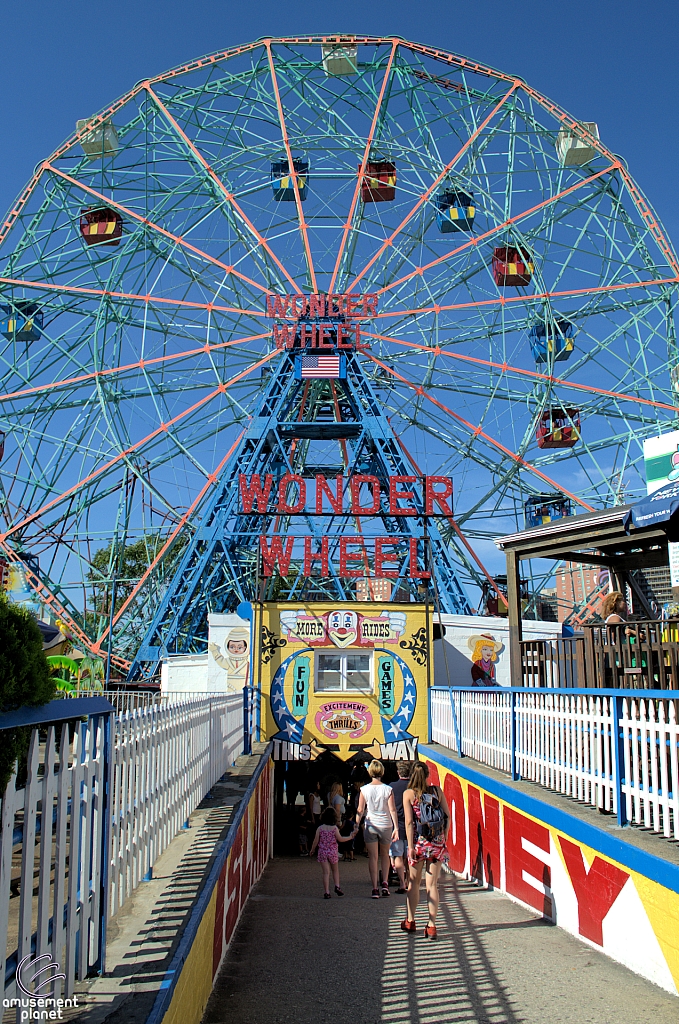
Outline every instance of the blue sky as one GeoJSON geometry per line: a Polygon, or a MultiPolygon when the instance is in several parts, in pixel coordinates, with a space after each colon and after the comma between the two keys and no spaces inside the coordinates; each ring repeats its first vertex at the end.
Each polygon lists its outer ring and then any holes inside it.
{"type": "Polygon", "coordinates": [[[503,0],[478,0],[462,3],[433,0],[425,4],[400,0],[379,4],[349,0],[259,0],[249,3],[226,0],[117,0],[106,4],[99,0],[36,0],[3,4],[3,57],[0,63],[0,138],[0,209],[5,213],[37,164],[72,132],[76,118],[90,116],[140,80],[188,59],[261,36],[338,31],[400,36],[463,54],[522,77],[580,119],[598,121],[603,142],[626,159],[631,172],[652,203],[674,243],[679,248],[679,135],[677,128],[679,81],[676,70],[679,11],[677,0],[653,0],[645,5],[631,0],[503,0]]]}

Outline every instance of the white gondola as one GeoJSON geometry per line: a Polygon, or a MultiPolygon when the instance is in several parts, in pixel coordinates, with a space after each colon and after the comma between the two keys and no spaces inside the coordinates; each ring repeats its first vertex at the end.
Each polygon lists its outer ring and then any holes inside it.
{"type": "Polygon", "coordinates": [[[323,65],[326,74],[330,76],[344,76],[357,74],[357,45],[344,43],[344,44],[322,44],[323,65]]]}
{"type": "MultiPolygon", "coordinates": [[[[580,166],[586,164],[598,155],[598,150],[584,140],[572,130],[563,128],[558,132],[556,140],[556,149],[559,160],[562,166],[580,166]]],[[[582,127],[595,138],[599,139],[598,124],[591,122],[583,122],[582,127]]]]}
{"type": "MultiPolygon", "coordinates": [[[[80,143],[85,154],[90,160],[98,159],[104,155],[110,155],[116,153],[119,145],[117,132],[113,124],[108,121],[94,128],[80,139],[80,143]]],[[[89,119],[78,119],[76,123],[76,132],[82,131],[88,123],[89,119]]]]}

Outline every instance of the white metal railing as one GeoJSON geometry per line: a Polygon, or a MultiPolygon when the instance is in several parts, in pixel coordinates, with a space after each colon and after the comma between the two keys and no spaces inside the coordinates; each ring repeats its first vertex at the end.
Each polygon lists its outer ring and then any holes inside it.
{"type": "Polygon", "coordinates": [[[244,748],[242,695],[203,695],[185,695],[176,703],[165,702],[114,715],[103,701],[81,700],[73,707],[74,719],[64,722],[72,701],[57,700],[47,707],[49,725],[39,727],[32,708],[25,721],[32,726],[27,763],[18,787],[16,769],[2,796],[0,850],[0,972],[6,999],[17,998],[15,971],[22,959],[48,954],[66,976],[64,985],[40,995],[71,997],[76,980],[102,968],[106,918],[118,910],[143,878],[150,878],[153,865],[210,790],[244,748]]]}
{"type": "Polygon", "coordinates": [[[531,780],[557,792],[618,815],[619,824],[634,823],[674,840],[679,838],[679,695],[662,691],[643,691],[643,696],[625,691],[602,690],[462,689],[435,688],[430,691],[431,740],[518,778],[531,780]]]}
{"type": "Polygon", "coordinates": [[[9,781],[2,796],[2,837],[0,851],[0,971],[5,999],[21,996],[16,984],[17,965],[27,957],[49,956],[65,976],[65,997],[71,997],[76,977],[82,979],[101,962],[102,878],[105,863],[103,843],[106,765],[105,750],[108,714],[98,714],[82,722],[50,724],[43,730],[32,728],[23,785],[18,788],[16,771],[9,781]]]}
{"type": "Polygon", "coordinates": [[[109,892],[111,913],[115,914],[143,878],[149,878],[154,863],[186,822],[193,811],[243,749],[243,700],[239,694],[224,696],[212,696],[171,704],[157,705],[127,713],[117,718],[112,753],[112,836],[109,892]]]}

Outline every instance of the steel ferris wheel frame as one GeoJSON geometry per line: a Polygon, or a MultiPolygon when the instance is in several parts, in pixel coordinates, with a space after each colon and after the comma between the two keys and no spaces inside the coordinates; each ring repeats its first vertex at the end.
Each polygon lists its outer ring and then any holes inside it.
{"type": "MultiPolygon", "coordinates": [[[[657,218],[620,157],[611,154],[595,133],[520,79],[466,58],[394,37],[327,36],[264,38],[207,56],[144,81],[92,119],[39,166],[0,228],[0,304],[5,307],[0,428],[8,436],[0,468],[1,548],[8,562],[25,565],[28,584],[90,650],[117,650],[121,666],[131,662],[160,603],[181,584],[174,573],[234,459],[272,376],[291,373],[288,357],[273,347],[265,300],[274,293],[375,293],[380,308],[361,323],[363,347],[351,365],[372,398],[353,403],[351,415],[363,420],[375,395],[405,460],[419,472],[446,471],[456,479],[455,519],[433,524],[462,584],[483,580],[481,561],[472,554],[519,520],[527,496],[565,494],[580,509],[599,507],[643,489],[641,441],[675,425],[677,352],[674,328],[679,262],[657,218]],[[554,409],[562,418],[575,404],[583,426],[573,447],[545,449],[536,445],[536,431],[554,409]],[[474,227],[441,234],[437,219],[444,190],[476,197],[474,227]],[[527,338],[537,323],[548,333],[565,322],[574,335],[574,352],[563,362],[553,351],[536,364],[527,338]],[[494,281],[490,256],[509,244],[534,265],[529,282],[512,286],[494,281]],[[395,199],[376,204],[362,186],[378,161],[395,168],[395,199]],[[133,541],[147,544],[147,569],[125,578],[119,554],[133,541]],[[334,47],[357,48],[355,74],[333,75],[324,60],[334,47]],[[559,132],[595,155],[570,167],[557,155],[559,132]],[[272,197],[272,165],[277,161],[289,170],[289,202],[272,197]],[[84,235],[103,209],[112,234],[92,243],[84,235]],[[296,162],[310,164],[307,181],[297,177],[296,162]]],[[[288,468],[352,468],[351,443],[315,451],[314,443],[291,448],[288,468]]],[[[297,418],[314,422],[331,394],[317,387],[294,407],[297,418]]],[[[202,626],[175,635],[175,649],[202,649],[202,626]]],[[[239,579],[223,590],[220,607],[230,607],[244,590],[239,579]]]]}

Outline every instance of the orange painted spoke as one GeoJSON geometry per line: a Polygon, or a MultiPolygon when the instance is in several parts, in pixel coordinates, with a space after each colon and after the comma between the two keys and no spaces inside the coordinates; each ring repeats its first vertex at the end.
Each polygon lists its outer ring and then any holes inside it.
{"type": "Polygon", "coordinates": [[[33,591],[38,594],[42,601],[55,611],[81,643],[85,643],[91,650],[91,641],[72,618],[68,612],[58,599],[49,589],[40,578],[35,575],[25,564],[14,550],[0,537],[0,548],[11,563],[22,565],[25,571],[26,581],[33,591]]]}
{"type": "Polygon", "coordinates": [[[253,316],[263,318],[267,315],[264,311],[223,305],[214,302],[204,303],[188,300],[173,299],[149,294],[128,293],[124,292],[70,285],[63,285],[46,282],[38,282],[21,279],[0,277],[0,284],[4,284],[54,292],[106,298],[118,298],[130,301],[143,303],[149,306],[162,305],[184,308],[253,316]]]}
{"type": "Polygon", "coordinates": [[[474,436],[483,437],[487,442],[512,460],[540,478],[556,490],[561,492],[589,511],[594,511],[593,507],[589,505],[576,495],[557,483],[545,474],[483,431],[479,426],[475,426],[464,418],[427,393],[423,387],[413,383],[367,351],[364,354],[384,370],[416,392],[419,396],[424,398],[463,425],[474,436]]]}
{"type": "Polygon", "coordinates": [[[485,367],[497,369],[504,373],[511,373],[556,385],[570,388],[620,400],[646,405],[671,411],[679,411],[679,407],[671,404],[642,398],[634,395],[603,389],[550,375],[524,369],[506,363],[500,363],[449,351],[438,346],[432,347],[383,335],[366,332],[362,332],[362,337],[369,337],[382,341],[452,359],[485,367]]]}
{"type": "Polygon", "coordinates": [[[405,226],[417,212],[464,154],[516,90],[519,84],[517,80],[460,149],[431,185],[420,197],[416,203],[398,226],[382,244],[376,253],[353,280],[346,290],[351,292],[388,247],[392,246],[395,239],[405,226]]]}
{"type": "Polygon", "coordinates": [[[308,231],[302,207],[297,177],[294,167],[292,152],[289,141],[284,113],[279,89],[270,41],[265,43],[271,77],[278,113],[280,127],[288,161],[289,171],[292,180],[300,229],[302,233],[308,268],[313,293],[317,292],[317,285],[312,255],[308,235],[308,231]]]}
{"type": "Polygon", "coordinates": [[[679,274],[675,277],[643,281],[625,282],[616,284],[597,286],[587,288],[535,293],[530,295],[504,296],[483,300],[443,305],[432,305],[412,309],[378,312],[373,319],[413,316],[418,316],[425,313],[439,313],[443,311],[481,308],[486,307],[510,305],[520,303],[531,303],[545,299],[550,299],[600,294],[641,287],[645,288],[679,283],[679,274]]]}
{"type": "Polygon", "coordinates": [[[137,369],[143,369],[147,367],[196,355],[207,354],[230,347],[270,337],[269,332],[227,342],[212,344],[207,344],[198,348],[164,356],[141,360],[137,362],[77,376],[9,393],[0,394],[0,402],[12,399],[22,398],[44,392],[51,392],[60,387],[71,386],[85,382],[137,369]]]}
{"type": "MultiPolygon", "coordinates": [[[[243,429],[216,468],[209,476],[204,486],[179,521],[175,528],[130,593],[114,617],[112,625],[115,625],[133,600],[175,539],[188,521],[206,493],[217,481],[220,473],[245,434],[243,429]]],[[[108,636],[109,629],[108,627],[94,646],[99,649],[108,636]]]]}
{"type": "Polygon", "coordinates": [[[205,405],[218,395],[225,392],[228,388],[267,362],[278,353],[274,350],[228,381],[218,387],[188,408],[154,430],[139,441],[130,446],[57,497],[47,503],[0,535],[0,542],[17,532],[24,529],[47,511],[65,500],[108,471],[122,460],[167,431],[178,422],[205,405]]]}
{"type": "MultiPolygon", "coordinates": [[[[284,266],[272,250],[267,241],[259,232],[238,203],[233,195],[226,187],[185,132],[181,128],[169,111],[151,87],[147,81],[144,85],[149,94],[201,165],[242,220],[257,241],[266,251],[297,293],[301,293],[301,289],[289,274],[284,266]]],[[[260,285],[256,285],[261,290],[270,294],[272,290],[260,285]]]]}
{"type": "Polygon", "coordinates": [[[149,219],[142,216],[119,202],[96,191],[77,179],[59,170],[46,160],[43,167],[94,197],[105,206],[113,208],[172,241],[177,245],[191,252],[207,262],[221,269],[264,293],[271,294],[271,290],[239,272],[232,266],[228,265],[188,242],[183,238],[168,231],[149,219]]]}
{"type": "Polygon", "coordinates": [[[383,294],[417,276],[421,276],[428,270],[471,248],[477,247],[479,243],[495,235],[510,226],[569,195],[613,170],[620,167],[619,161],[563,190],[557,194],[510,218],[483,233],[470,239],[459,247],[412,271],[388,285],[378,290],[378,294],[383,294]]]}
{"type": "Polygon", "coordinates": [[[383,100],[397,48],[399,44],[399,40],[391,39],[391,50],[366,143],[350,208],[344,228],[329,288],[329,294],[334,292],[337,278],[347,242],[348,235],[352,227],[354,214],[366,168],[383,100]]]}

